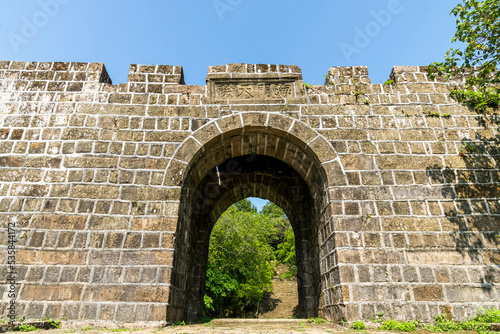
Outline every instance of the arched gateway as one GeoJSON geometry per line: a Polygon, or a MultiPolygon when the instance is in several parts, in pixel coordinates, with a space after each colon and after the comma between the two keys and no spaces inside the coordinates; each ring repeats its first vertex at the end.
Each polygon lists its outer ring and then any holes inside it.
{"type": "Polygon", "coordinates": [[[238,200],[251,196],[269,199],[284,208],[295,232],[298,267],[299,308],[304,317],[318,316],[337,321],[367,320],[381,311],[387,318],[432,320],[438,313],[464,320],[481,306],[498,308],[500,204],[499,123],[495,114],[481,116],[447,96],[453,84],[429,80],[423,67],[395,67],[390,75],[394,85],[371,84],[365,67],[330,68],[324,85],[304,85],[298,66],[235,64],[210,67],[206,86],[185,85],[181,66],[132,65],[127,84],[112,85],[103,64],[0,62],[0,249],[8,265],[2,268],[6,284],[1,286],[1,314],[36,319],[47,317],[72,321],[153,323],[192,320],[202,315],[203,295],[210,232],[221,213],[238,200]]]}
{"type": "Polygon", "coordinates": [[[338,178],[336,184],[345,184],[345,177],[341,171],[336,153],[323,137],[296,119],[277,114],[261,112],[239,114],[222,118],[206,125],[197,131],[181,145],[170,165],[173,185],[182,186],[179,220],[177,228],[178,237],[175,244],[173,280],[174,284],[171,290],[171,299],[177,302],[171,306],[187,313],[188,320],[202,317],[203,307],[203,295],[210,233],[220,215],[232,204],[247,197],[255,196],[271,200],[283,208],[289,217],[296,236],[299,298],[299,310],[309,317],[317,316],[319,299],[321,294],[318,233],[326,218],[328,180],[338,178]]]}

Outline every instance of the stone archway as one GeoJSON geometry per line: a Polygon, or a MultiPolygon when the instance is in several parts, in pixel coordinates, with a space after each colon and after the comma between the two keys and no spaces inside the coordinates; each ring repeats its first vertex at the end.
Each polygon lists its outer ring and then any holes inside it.
{"type": "Polygon", "coordinates": [[[341,172],[334,150],[321,136],[299,121],[280,115],[264,113],[249,113],[226,117],[206,125],[187,139],[177,152],[168,169],[166,181],[182,187],[172,276],[170,304],[167,314],[169,321],[182,319],[193,320],[202,316],[203,308],[203,298],[210,233],[219,216],[233,203],[247,197],[259,197],[270,200],[282,207],[290,219],[296,238],[298,277],[299,309],[303,316],[310,317],[317,316],[321,297],[320,248],[318,241],[320,228],[329,217],[325,217],[329,179],[334,175],[333,171],[341,172]]]}

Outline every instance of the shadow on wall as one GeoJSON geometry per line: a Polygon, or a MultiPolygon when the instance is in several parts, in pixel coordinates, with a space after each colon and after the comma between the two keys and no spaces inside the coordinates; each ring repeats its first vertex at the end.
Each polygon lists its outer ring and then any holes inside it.
{"type": "Polygon", "coordinates": [[[500,166],[500,136],[488,128],[500,126],[500,115],[478,115],[479,123],[484,129],[475,131],[475,138],[462,138],[461,143],[457,156],[446,156],[446,168],[437,165],[427,168],[427,173],[433,184],[443,184],[442,196],[452,201],[441,203],[445,217],[442,230],[450,232],[448,242],[444,242],[442,247],[452,247],[465,258],[475,265],[483,265],[484,277],[480,279],[481,286],[485,293],[493,293],[492,287],[500,282],[500,171],[496,166],[500,166]]]}

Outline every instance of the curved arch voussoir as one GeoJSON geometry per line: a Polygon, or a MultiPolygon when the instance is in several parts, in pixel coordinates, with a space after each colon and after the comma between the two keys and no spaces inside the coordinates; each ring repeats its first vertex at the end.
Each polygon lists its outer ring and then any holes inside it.
{"type": "Polygon", "coordinates": [[[181,145],[175,154],[174,158],[177,160],[183,161],[187,163],[190,163],[193,158],[198,151],[202,148],[202,145],[196,140],[192,137],[188,137],[181,145]]]}
{"type": "Polygon", "coordinates": [[[331,161],[337,158],[337,154],[328,141],[322,137],[318,135],[313,141],[308,144],[308,149],[312,150],[319,160],[321,164],[331,161]]]}
{"type": "Polygon", "coordinates": [[[207,124],[191,135],[201,144],[204,145],[215,138],[221,134],[221,132],[217,126],[216,122],[212,122],[207,124]]]}
{"type": "Polygon", "coordinates": [[[230,133],[235,130],[240,129],[243,127],[242,119],[240,115],[236,114],[237,115],[232,115],[224,117],[216,121],[218,127],[222,132],[222,133],[223,139],[227,133],[230,133]]]}

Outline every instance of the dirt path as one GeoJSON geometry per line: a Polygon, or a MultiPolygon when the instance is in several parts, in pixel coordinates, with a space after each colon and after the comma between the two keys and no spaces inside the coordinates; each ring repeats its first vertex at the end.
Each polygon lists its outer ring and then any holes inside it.
{"type": "Polygon", "coordinates": [[[269,299],[265,300],[262,304],[261,309],[262,314],[259,315],[259,319],[293,318],[294,314],[294,309],[298,304],[298,297],[297,284],[296,280],[281,280],[280,277],[288,268],[284,265],[278,265],[275,270],[275,275],[272,280],[273,286],[273,292],[269,299]]]}

